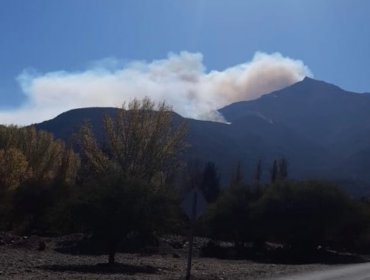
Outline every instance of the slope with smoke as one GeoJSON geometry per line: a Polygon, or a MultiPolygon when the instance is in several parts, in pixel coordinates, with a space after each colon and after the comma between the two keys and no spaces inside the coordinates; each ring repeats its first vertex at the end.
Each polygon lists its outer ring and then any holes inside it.
{"type": "Polygon", "coordinates": [[[149,97],[155,101],[164,101],[172,107],[174,111],[185,117],[206,120],[223,121],[222,116],[215,110],[237,101],[254,99],[272,91],[280,89],[301,80],[306,76],[311,76],[311,72],[302,61],[284,57],[278,53],[269,54],[257,52],[251,61],[228,68],[222,71],[206,71],[201,53],[182,52],[178,54],[169,54],[166,59],[149,62],[136,61],[117,68],[119,62],[113,59],[106,59],[98,63],[93,64],[89,70],[78,72],[67,72],[61,71],[42,74],[32,74],[25,71],[17,78],[28,100],[23,106],[15,110],[0,112],[0,123],[30,124],[52,118],[61,113],[74,108],[104,106],[120,107],[123,102],[138,98],[149,97]]]}

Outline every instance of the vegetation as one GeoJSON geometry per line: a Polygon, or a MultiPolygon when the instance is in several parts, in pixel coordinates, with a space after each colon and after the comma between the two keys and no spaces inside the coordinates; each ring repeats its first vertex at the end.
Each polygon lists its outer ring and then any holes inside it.
{"type": "Polygon", "coordinates": [[[279,244],[288,253],[297,258],[315,255],[319,248],[328,248],[341,251],[369,251],[370,210],[369,206],[360,201],[354,200],[331,184],[326,182],[312,181],[295,182],[284,180],[271,185],[266,185],[263,189],[258,187],[251,187],[245,184],[230,188],[224,192],[218,200],[209,210],[204,220],[209,236],[215,240],[233,241],[238,255],[245,254],[246,245],[251,244],[253,249],[263,250],[267,241],[279,244]]]}
{"type": "Polygon", "coordinates": [[[38,131],[33,127],[0,126],[0,202],[2,206],[0,210],[0,214],[1,218],[0,225],[3,229],[12,229],[21,232],[40,229],[50,230],[49,217],[49,211],[60,203],[59,198],[56,194],[60,190],[59,186],[73,185],[75,182],[80,163],[78,155],[68,148],[66,148],[64,143],[59,140],[55,140],[51,134],[42,131],[38,131]]]}
{"type": "Polygon", "coordinates": [[[3,188],[17,188],[23,182],[29,179],[41,182],[51,182],[55,180],[73,184],[77,174],[79,166],[79,157],[70,149],[65,147],[65,144],[59,140],[55,140],[52,134],[42,131],[38,131],[33,127],[25,127],[21,128],[14,126],[0,126],[0,163],[1,161],[0,172],[2,180],[0,183],[3,188]]]}
{"type": "Polygon", "coordinates": [[[352,249],[352,245],[343,243],[342,240],[355,240],[355,235],[359,234],[358,230],[365,230],[358,222],[366,222],[362,225],[367,228],[366,220],[370,217],[365,217],[361,211],[361,207],[348,196],[330,184],[322,182],[309,182],[289,182],[279,183],[266,190],[260,201],[256,204],[256,210],[260,216],[259,218],[263,221],[262,225],[268,235],[266,237],[270,240],[276,240],[289,247],[294,249],[313,250],[319,246],[339,249],[345,247],[352,249]]]}
{"type": "Polygon", "coordinates": [[[71,232],[84,232],[107,253],[109,263],[114,263],[117,250],[122,247],[127,247],[135,238],[144,244],[164,232],[184,233],[184,228],[172,228],[186,220],[179,213],[179,185],[186,183],[187,187],[199,188],[210,206],[199,222],[201,233],[216,243],[220,241],[231,241],[237,254],[245,256],[246,250],[267,253],[267,245],[272,243],[295,255],[308,255],[327,248],[332,250],[370,253],[370,204],[365,200],[356,200],[329,183],[318,181],[293,181],[288,179],[288,161],[283,158],[273,162],[269,184],[265,184],[262,174],[262,162],[258,161],[251,183],[247,184],[239,162],[227,188],[221,188],[220,174],[213,162],[188,164],[188,174],[179,180],[176,171],[179,165],[179,156],[185,147],[186,126],[180,122],[165,104],[155,104],[147,98],[141,101],[135,100],[123,107],[115,117],[105,117],[104,122],[104,131],[102,135],[95,135],[90,125],[82,126],[77,136],[76,153],[59,140],[55,140],[51,134],[30,127],[0,126],[0,226],[2,230],[12,230],[19,233],[60,234],[71,232]]]}
{"type": "Polygon", "coordinates": [[[231,187],[222,194],[215,204],[211,205],[205,218],[206,228],[208,229],[209,235],[216,240],[232,241],[237,249],[244,246],[246,242],[253,241],[259,236],[256,234],[255,219],[253,205],[258,199],[260,195],[258,191],[254,190],[243,185],[236,185],[231,187]]]}
{"type": "Polygon", "coordinates": [[[169,221],[174,211],[170,211],[173,200],[166,187],[167,179],[174,169],[178,154],[184,148],[184,139],[186,128],[183,124],[175,124],[172,119],[173,114],[165,104],[156,105],[148,99],[140,101],[134,100],[121,110],[115,118],[106,117],[104,121],[105,135],[103,143],[99,143],[88,126],[83,127],[80,132],[81,153],[90,178],[83,183],[92,189],[86,188],[82,199],[84,213],[94,213],[91,220],[84,215],[81,222],[85,230],[106,243],[106,247],[109,254],[109,263],[114,263],[114,256],[121,242],[133,235],[142,234],[149,234],[159,230],[169,221]]]}
{"type": "MultiPolygon", "coordinates": [[[[271,183],[276,183],[274,182],[281,181],[287,179],[288,175],[288,161],[284,158],[282,158],[278,160],[274,160],[271,172],[271,183]]],[[[257,165],[257,169],[258,171],[258,167],[257,165]]]]}
{"type": "Polygon", "coordinates": [[[205,199],[208,203],[212,203],[216,201],[220,194],[220,175],[214,162],[210,162],[202,163],[197,160],[187,163],[187,169],[181,171],[183,176],[181,184],[183,191],[187,192],[193,189],[199,189],[202,193],[205,199]]]}
{"type": "Polygon", "coordinates": [[[127,245],[134,240],[140,240],[143,244],[147,244],[149,240],[155,239],[154,233],[158,234],[163,231],[171,229],[172,222],[176,217],[176,198],[169,188],[165,186],[156,186],[145,181],[131,178],[127,178],[118,174],[104,178],[98,181],[94,181],[81,187],[77,202],[73,202],[73,215],[75,218],[76,228],[88,234],[92,234],[93,245],[103,249],[102,250],[109,255],[109,264],[115,263],[115,255],[118,249],[123,245],[127,245]]]}
{"type": "Polygon", "coordinates": [[[171,172],[179,152],[184,148],[184,137],[186,133],[185,123],[175,124],[172,119],[173,114],[167,106],[163,103],[157,105],[147,98],[141,101],[134,100],[120,110],[115,118],[106,117],[104,121],[104,142],[99,146],[97,140],[88,126],[83,127],[80,132],[80,143],[82,150],[82,156],[91,174],[97,177],[111,173],[120,172],[124,177],[129,178],[143,179],[148,182],[165,182],[168,176],[171,172]]]}

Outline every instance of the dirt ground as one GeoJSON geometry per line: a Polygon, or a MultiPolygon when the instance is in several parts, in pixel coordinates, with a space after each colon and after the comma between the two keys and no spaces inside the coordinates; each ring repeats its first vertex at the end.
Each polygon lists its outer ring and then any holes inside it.
{"type": "MultiPolygon", "coordinates": [[[[107,256],[74,255],[57,252],[54,247],[55,242],[48,240],[43,240],[46,245],[45,249],[39,250],[40,242],[39,238],[28,237],[15,240],[6,240],[0,247],[0,279],[72,279],[104,279],[108,280],[119,279],[138,279],[169,280],[184,279],[186,264],[186,254],[181,254],[166,253],[149,255],[137,254],[118,254],[116,259],[119,265],[112,267],[106,265],[107,256]]],[[[233,280],[264,279],[271,279],[300,272],[322,269],[327,266],[318,264],[308,265],[290,265],[258,263],[245,260],[223,260],[212,258],[203,258],[195,257],[193,261],[192,279],[205,280],[229,279],[233,280]]]]}
{"type": "MultiPolygon", "coordinates": [[[[146,256],[142,256],[135,254],[118,254],[117,260],[120,264],[113,268],[110,268],[103,264],[106,260],[106,256],[79,256],[63,254],[53,251],[40,251],[26,249],[0,248],[0,279],[95,279],[128,279],[132,280],[137,279],[184,279],[186,259],[182,258],[175,258],[171,256],[162,256],[158,255],[146,256]]],[[[254,263],[249,261],[231,260],[222,260],[206,258],[195,258],[192,271],[193,279],[211,280],[232,279],[236,280],[243,279],[271,279],[278,276],[288,275],[293,273],[319,269],[324,265],[282,265],[254,263]]]]}

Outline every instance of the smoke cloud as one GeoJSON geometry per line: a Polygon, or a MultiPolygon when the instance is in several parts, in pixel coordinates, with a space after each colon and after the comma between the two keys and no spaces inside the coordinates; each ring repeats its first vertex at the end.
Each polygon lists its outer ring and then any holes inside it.
{"type": "Polygon", "coordinates": [[[69,72],[61,71],[42,74],[37,74],[25,71],[17,78],[24,93],[27,97],[27,102],[21,107],[15,110],[0,112],[0,123],[27,124],[38,122],[52,118],[61,113],[68,110],[81,107],[106,107],[110,106],[120,107],[123,102],[147,96],[156,101],[164,101],[172,107],[174,111],[185,117],[206,120],[223,121],[222,117],[216,110],[224,106],[238,101],[255,99],[269,92],[283,88],[312,75],[308,67],[301,61],[285,57],[278,53],[269,54],[257,52],[251,61],[228,68],[222,71],[207,71],[203,63],[203,56],[199,53],[182,52],[178,54],[169,54],[167,58],[150,62],[136,61],[124,65],[118,60],[111,58],[105,59],[91,64],[89,70],[78,72],[69,72]]]}

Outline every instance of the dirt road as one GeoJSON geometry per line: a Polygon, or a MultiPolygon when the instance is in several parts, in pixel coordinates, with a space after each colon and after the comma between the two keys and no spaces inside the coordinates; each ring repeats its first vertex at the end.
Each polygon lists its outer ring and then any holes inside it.
{"type": "Polygon", "coordinates": [[[276,279],[281,280],[370,280],[370,263],[362,263],[364,264],[344,265],[331,267],[325,269],[321,271],[311,272],[307,272],[294,275],[287,277],[281,277],[276,279]]]}

